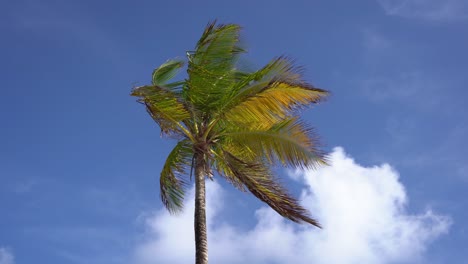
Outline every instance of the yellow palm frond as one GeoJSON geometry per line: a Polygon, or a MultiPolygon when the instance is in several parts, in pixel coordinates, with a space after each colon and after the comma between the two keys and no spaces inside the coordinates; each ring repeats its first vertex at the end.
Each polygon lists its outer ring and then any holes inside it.
{"type": "Polygon", "coordinates": [[[236,76],[236,81],[227,91],[223,91],[224,95],[219,101],[219,107],[213,116],[215,117],[215,123],[234,107],[254,96],[274,82],[277,81],[300,82],[300,76],[296,71],[298,67],[294,67],[291,61],[283,57],[280,57],[273,60],[257,71],[251,73],[234,70],[234,76],[236,76]]]}
{"type": "Polygon", "coordinates": [[[277,160],[284,166],[315,168],[317,166],[326,164],[324,153],[319,150],[317,141],[312,129],[307,126],[296,118],[290,118],[276,124],[266,130],[260,129],[255,130],[240,128],[236,131],[227,132],[223,135],[228,142],[233,145],[237,145],[237,148],[248,148],[251,152],[256,153],[258,156],[266,158],[269,162],[274,164],[277,160]]]}
{"type": "Polygon", "coordinates": [[[298,83],[294,83],[274,82],[257,93],[236,106],[225,114],[226,119],[232,122],[240,125],[245,124],[256,124],[262,127],[267,128],[279,122],[292,113],[296,109],[318,102],[324,98],[328,93],[327,91],[304,84],[298,83]]]}

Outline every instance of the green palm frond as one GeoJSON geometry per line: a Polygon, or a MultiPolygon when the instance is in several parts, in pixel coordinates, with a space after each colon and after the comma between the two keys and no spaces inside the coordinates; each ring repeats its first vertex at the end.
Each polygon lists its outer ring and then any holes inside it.
{"type": "Polygon", "coordinates": [[[187,173],[191,167],[191,162],[193,155],[193,150],[191,142],[188,140],[182,140],[176,145],[167,158],[160,177],[160,191],[161,199],[166,208],[172,213],[179,213],[183,208],[183,204],[186,182],[182,177],[187,177],[187,173]]]}
{"type": "Polygon", "coordinates": [[[239,54],[246,51],[240,46],[239,38],[240,26],[234,24],[220,25],[215,26],[215,22],[211,22],[206,28],[201,38],[197,44],[195,52],[188,58],[192,66],[203,66],[203,68],[218,74],[232,69],[234,64],[238,58],[239,54]]]}
{"type": "Polygon", "coordinates": [[[224,152],[224,159],[228,167],[231,171],[233,175],[241,181],[253,195],[267,204],[280,215],[295,222],[306,222],[316,226],[320,227],[319,223],[314,219],[309,216],[307,210],[301,206],[295,198],[291,197],[283,187],[276,180],[272,178],[271,173],[262,163],[251,163],[243,161],[228,152],[224,152]]]}
{"type": "Polygon", "coordinates": [[[324,153],[319,150],[317,141],[312,129],[296,118],[290,118],[278,123],[266,130],[258,129],[252,130],[238,127],[238,131],[227,132],[224,136],[234,144],[239,146],[239,148],[247,148],[254,153],[265,158],[271,163],[278,161],[284,166],[314,168],[320,165],[326,165],[324,153]]]}
{"type": "MultiPolygon", "coordinates": [[[[290,82],[298,82],[301,80],[301,76],[299,72],[299,67],[294,66],[293,62],[289,59],[283,56],[275,58],[262,68],[256,71],[246,75],[242,82],[239,82],[234,86],[233,91],[238,98],[242,98],[256,93],[259,90],[255,89],[256,85],[249,87],[249,85],[256,82],[258,83],[269,84],[275,81],[290,82]]],[[[268,85],[262,85],[260,89],[268,85]]]]}
{"type": "Polygon", "coordinates": [[[238,77],[235,68],[235,64],[238,58],[238,55],[244,51],[239,45],[239,36],[240,26],[232,24],[215,26],[214,22],[207,26],[203,35],[197,44],[196,49],[193,53],[189,53],[188,73],[189,77],[185,91],[186,98],[190,100],[192,104],[206,111],[213,109],[219,106],[220,100],[225,94],[227,90],[235,84],[238,77]]]}
{"type": "Polygon", "coordinates": [[[131,95],[139,97],[139,101],[145,105],[148,112],[153,119],[160,127],[163,134],[184,134],[188,136],[188,131],[182,126],[182,122],[186,119],[190,118],[190,114],[184,105],[174,92],[163,87],[152,85],[150,86],[145,86],[137,87],[133,90],[131,95]]]}
{"type": "Polygon", "coordinates": [[[184,63],[182,60],[169,60],[163,64],[153,71],[152,78],[152,84],[154,85],[163,86],[176,75],[184,63]]]}

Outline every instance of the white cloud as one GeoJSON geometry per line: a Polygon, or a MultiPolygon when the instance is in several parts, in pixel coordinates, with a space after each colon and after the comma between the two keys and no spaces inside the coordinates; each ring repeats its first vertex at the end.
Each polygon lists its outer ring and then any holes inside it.
{"type": "Polygon", "coordinates": [[[393,15],[402,17],[423,19],[433,21],[445,21],[462,20],[468,18],[468,5],[466,1],[462,0],[377,0],[383,8],[387,15],[393,15]]]}
{"type": "Polygon", "coordinates": [[[8,248],[0,247],[0,264],[14,264],[14,257],[12,253],[8,248]]]}
{"type": "MultiPolygon", "coordinates": [[[[303,204],[320,220],[325,228],[321,230],[308,226],[291,223],[283,219],[270,209],[265,207],[258,209],[255,214],[257,221],[255,227],[246,231],[231,225],[222,219],[220,212],[224,204],[222,189],[217,183],[208,183],[207,211],[210,260],[214,263],[319,263],[354,264],[408,262],[412,263],[423,257],[425,251],[432,241],[448,231],[451,221],[448,217],[436,214],[429,210],[417,215],[410,214],[406,211],[407,199],[404,187],[399,181],[399,174],[387,164],[371,167],[364,167],[357,164],[340,148],[336,148],[331,155],[331,166],[314,171],[295,172],[295,178],[304,182],[306,186],[302,195],[303,204]]],[[[193,206],[190,202],[182,215],[175,217],[162,210],[146,217],[147,231],[145,239],[135,250],[136,263],[189,263],[194,261],[193,206]]]]}

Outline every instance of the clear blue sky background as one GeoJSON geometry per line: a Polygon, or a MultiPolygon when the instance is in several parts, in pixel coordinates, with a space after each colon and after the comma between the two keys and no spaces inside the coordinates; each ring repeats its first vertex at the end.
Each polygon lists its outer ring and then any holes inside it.
{"type": "MultiPolygon", "coordinates": [[[[328,151],[340,145],[364,167],[388,163],[398,171],[409,198],[408,212],[419,212],[430,208],[451,218],[453,222],[447,235],[436,239],[425,254],[426,263],[466,263],[468,236],[465,225],[467,220],[468,154],[467,89],[468,75],[468,6],[464,0],[392,1],[171,1],[17,1],[0,2],[0,248],[14,256],[14,263],[116,263],[130,255],[135,243],[144,232],[141,219],[145,212],[160,209],[158,178],[164,159],[174,142],[159,138],[159,129],[129,94],[131,86],[149,83],[152,70],[170,58],[182,57],[193,48],[207,22],[215,18],[224,23],[237,23],[243,26],[243,36],[249,51],[245,58],[258,68],[275,56],[286,54],[306,68],[305,78],[317,86],[330,90],[332,94],[328,101],[304,113],[303,117],[317,129],[328,151]]],[[[246,205],[227,211],[224,216],[234,226],[247,229],[256,223],[251,213],[261,205],[251,197],[226,187],[233,197],[241,196],[246,205]]],[[[297,196],[301,188],[297,182],[286,182],[297,196]]]]}

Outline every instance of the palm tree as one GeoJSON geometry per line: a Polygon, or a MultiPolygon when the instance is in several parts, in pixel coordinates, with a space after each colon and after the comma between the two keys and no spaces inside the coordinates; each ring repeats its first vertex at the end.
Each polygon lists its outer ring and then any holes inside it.
{"type": "Polygon", "coordinates": [[[247,190],[282,216],[296,222],[304,222],[320,227],[319,223],[308,215],[307,211],[280,184],[270,168],[276,164],[296,168],[313,168],[319,165],[325,164],[324,153],[318,149],[316,139],[310,126],[301,121],[297,115],[297,110],[318,102],[328,94],[325,90],[316,88],[302,80],[299,69],[286,57],[278,57],[259,70],[251,71],[239,69],[238,56],[246,51],[239,44],[239,26],[234,24],[219,25],[215,22],[208,24],[196,46],[195,51],[187,52],[188,62],[188,78],[182,81],[169,82],[183,66],[183,60],[169,60],[153,71],[152,84],[134,88],[131,95],[139,97],[138,102],[144,104],[148,113],[160,127],[162,135],[176,138],[178,142],[167,158],[160,176],[160,191],[162,202],[171,213],[177,213],[182,210],[185,191],[194,169],[195,185],[195,221],[196,263],[208,263],[207,236],[205,210],[205,179],[214,177],[213,170],[243,192],[247,190]]]}

